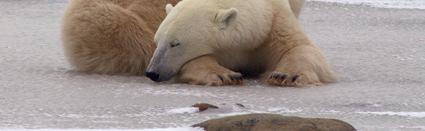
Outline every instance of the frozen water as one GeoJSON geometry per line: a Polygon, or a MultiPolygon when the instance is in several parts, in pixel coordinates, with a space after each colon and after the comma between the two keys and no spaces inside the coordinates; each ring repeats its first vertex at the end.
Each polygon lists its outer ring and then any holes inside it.
{"type": "Polygon", "coordinates": [[[425,9],[425,0],[309,0],[312,1],[333,2],[338,3],[350,4],[367,5],[375,7],[388,8],[396,8],[415,9],[425,9]]]}
{"type": "Polygon", "coordinates": [[[287,108],[277,107],[272,107],[274,108],[270,108],[266,111],[273,112],[278,112],[293,113],[302,112],[302,110],[300,109],[292,110],[287,108]]]}
{"type": "Polygon", "coordinates": [[[410,117],[425,118],[425,112],[394,112],[388,111],[390,112],[357,112],[361,114],[366,114],[381,115],[399,116],[410,117]]]}
{"type": "Polygon", "coordinates": [[[141,130],[144,131],[204,131],[204,129],[200,128],[196,128],[187,127],[183,128],[175,128],[161,129],[153,129],[141,130]]]}
{"type": "Polygon", "coordinates": [[[291,116],[335,118],[349,122],[362,131],[415,130],[424,130],[425,117],[411,117],[409,113],[425,112],[425,38],[425,10],[371,8],[367,6],[333,4],[321,2],[308,2],[300,20],[306,32],[323,51],[340,78],[339,82],[319,87],[293,88],[280,88],[268,86],[257,80],[247,80],[245,86],[212,87],[194,86],[181,84],[153,83],[144,77],[134,76],[115,76],[88,74],[73,71],[65,60],[60,39],[60,26],[62,14],[68,0],[0,0],[0,129],[59,129],[152,129],[174,127],[186,127],[206,120],[240,112],[267,112],[291,116]],[[220,107],[220,109],[196,113],[167,113],[171,110],[189,106],[196,103],[209,103],[220,107]],[[407,112],[409,116],[397,115],[363,114],[357,112],[407,112]],[[237,102],[245,107],[236,106],[237,102]]]}
{"type": "Polygon", "coordinates": [[[3,131],[203,131],[205,130],[201,128],[187,127],[180,127],[178,128],[166,128],[148,129],[137,130],[123,129],[0,129],[3,131]]]}
{"type": "Polygon", "coordinates": [[[199,112],[199,109],[194,107],[189,107],[185,108],[178,108],[167,111],[168,113],[175,114],[183,114],[194,113],[199,112]]]}

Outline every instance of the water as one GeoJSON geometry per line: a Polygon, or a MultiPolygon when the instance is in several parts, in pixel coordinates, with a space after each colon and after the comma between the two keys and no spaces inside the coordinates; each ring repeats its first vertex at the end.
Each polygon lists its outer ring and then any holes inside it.
{"type": "Polygon", "coordinates": [[[374,7],[385,8],[390,8],[409,9],[425,9],[425,0],[309,0],[312,1],[333,2],[336,3],[353,4],[362,5],[366,5],[374,7]]]}

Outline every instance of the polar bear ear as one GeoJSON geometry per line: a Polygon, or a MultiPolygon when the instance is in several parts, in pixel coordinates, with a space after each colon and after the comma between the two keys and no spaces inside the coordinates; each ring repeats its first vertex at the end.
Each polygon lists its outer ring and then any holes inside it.
{"type": "Polygon", "coordinates": [[[166,8],[166,13],[169,14],[172,10],[174,8],[172,4],[167,4],[165,10],[166,8]]]}
{"type": "Polygon", "coordinates": [[[217,14],[215,18],[218,25],[220,29],[224,29],[228,27],[228,25],[236,19],[238,12],[238,10],[234,8],[229,8],[231,9],[221,10],[217,13],[217,14]]]}

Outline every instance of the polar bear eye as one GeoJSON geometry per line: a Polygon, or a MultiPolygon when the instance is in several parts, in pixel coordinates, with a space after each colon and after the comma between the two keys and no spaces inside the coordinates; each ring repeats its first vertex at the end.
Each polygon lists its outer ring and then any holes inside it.
{"type": "Polygon", "coordinates": [[[172,43],[169,45],[173,48],[181,45],[181,44],[177,42],[176,43],[172,43]]]}

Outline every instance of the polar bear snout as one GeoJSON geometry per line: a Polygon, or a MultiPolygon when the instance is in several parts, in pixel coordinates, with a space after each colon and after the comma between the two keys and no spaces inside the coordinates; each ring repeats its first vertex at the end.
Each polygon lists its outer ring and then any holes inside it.
{"type": "Polygon", "coordinates": [[[160,66],[164,64],[157,65],[155,64],[151,66],[149,67],[151,68],[147,68],[147,70],[145,72],[145,76],[149,78],[153,81],[158,82],[168,81],[169,80],[176,74],[175,71],[169,70],[171,68],[162,66],[160,66]]]}
{"type": "Polygon", "coordinates": [[[145,72],[145,76],[149,77],[152,80],[156,82],[161,82],[170,80],[178,71],[182,64],[179,64],[179,62],[175,60],[173,56],[179,56],[172,53],[174,52],[169,50],[170,47],[169,44],[159,44],[158,48],[156,49],[150,62],[145,72]]]}
{"type": "Polygon", "coordinates": [[[149,78],[153,81],[157,82],[161,82],[170,80],[174,75],[173,74],[175,73],[161,73],[159,70],[158,72],[154,71],[146,71],[145,74],[145,76],[149,78]]]}
{"type": "Polygon", "coordinates": [[[151,80],[156,82],[160,82],[160,78],[159,80],[160,76],[158,73],[152,72],[146,72],[145,75],[147,77],[151,79],[151,80]]]}

